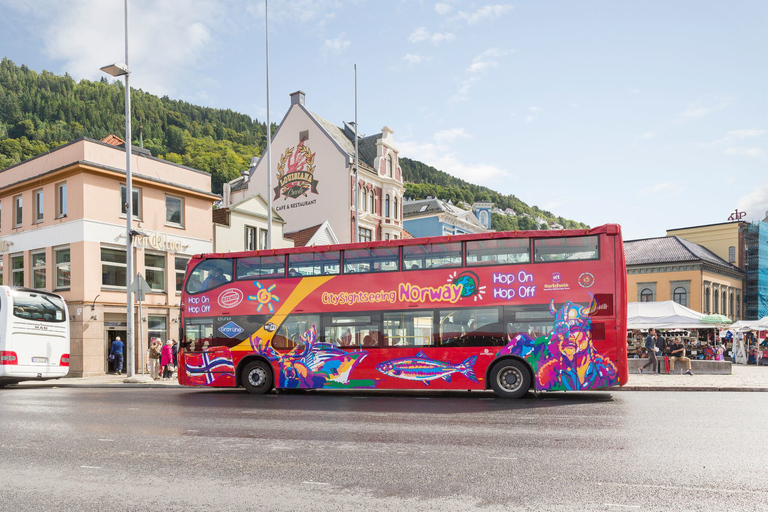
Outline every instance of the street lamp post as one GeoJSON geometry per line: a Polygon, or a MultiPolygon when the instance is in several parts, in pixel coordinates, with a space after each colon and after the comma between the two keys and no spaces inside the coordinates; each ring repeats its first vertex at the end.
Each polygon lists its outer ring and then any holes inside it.
{"type": "Polygon", "coordinates": [[[127,379],[133,378],[135,374],[134,366],[134,335],[133,328],[134,320],[132,283],[134,279],[132,245],[132,217],[133,203],[131,161],[131,118],[130,87],[129,80],[130,72],[128,64],[129,60],[128,15],[128,0],[124,0],[125,22],[125,64],[114,64],[102,67],[102,71],[116,78],[123,76],[125,80],[125,142],[126,164],[126,200],[125,204],[126,212],[126,297],[127,303],[126,338],[126,371],[127,379]]]}

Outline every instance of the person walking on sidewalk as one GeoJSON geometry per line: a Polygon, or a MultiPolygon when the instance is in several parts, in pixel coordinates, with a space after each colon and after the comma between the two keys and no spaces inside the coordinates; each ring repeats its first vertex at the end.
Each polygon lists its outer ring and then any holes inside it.
{"type": "Polygon", "coordinates": [[[649,366],[653,368],[651,373],[657,373],[658,369],[658,365],[657,361],[656,354],[659,350],[656,344],[657,342],[656,330],[653,328],[649,329],[649,334],[646,339],[645,346],[648,351],[648,362],[643,366],[638,371],[643,374],[643,370],[649,366]]]}
{"type": "Polygon", "coordinates": [[[113,367],[115,371],[115,374],[121,374],[123,365],[123,356],[124,344],[118,335],[113,341],[110,347],[109,355],[113,357],[113,367]]]}
{"type": "Polygon", "coordinates": [[[686,353],[685,346],[681,342],[679,338],[675,338],[671,346],[670,351],[670,372],[674,372],[675,361],[679,360],[685,363],[687,367],[686,374],[692,376],[694,375],[691,370],[691,360],[686,357],[686,353]]]}
{"type": "Polygon", "coordinates": [[[150,375],[153,380],[158,380],[159,378],[160,363],[162,343],[158,338],[154,338],[151,343],[149,352],[150,370],[150,375]]]}

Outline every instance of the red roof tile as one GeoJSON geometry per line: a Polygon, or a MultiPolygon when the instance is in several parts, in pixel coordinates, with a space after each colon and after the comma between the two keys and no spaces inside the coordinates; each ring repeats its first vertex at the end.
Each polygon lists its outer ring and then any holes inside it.
{"type": "Polygon", "coordinates": [[[125,141],[114,135],[111,134],[100,140],[102,141],[101,142],[111,145],[116,146],[123,146],[125,143],[125,141]]]}
{"type": "Polygon", "coordinates": [[[322,225],[323,224],[318,225],[294,232],[284,234],[284,237],[293,240],[295,247],[304,247],[310,240],[322,225]]]}

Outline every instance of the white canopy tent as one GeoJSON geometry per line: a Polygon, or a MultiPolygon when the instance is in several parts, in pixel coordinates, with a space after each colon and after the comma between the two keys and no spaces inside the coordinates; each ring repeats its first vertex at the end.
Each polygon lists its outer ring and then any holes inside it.
{"type": "Polygon", "coordinates": [[[673,301],[664,301],[660,302],[628,302],[628,329],[646,329],[650,328],[673,329],[711,329],[715,326],[699,321],[705,315],[683,306],[673,301]]]}
{"type": "Polygon", "coordinates": [[[755,331],[759,331],[768,330],[768,316],[764,317],[759,320],[753,322],[750,328],[751,330],[755,331]]]}

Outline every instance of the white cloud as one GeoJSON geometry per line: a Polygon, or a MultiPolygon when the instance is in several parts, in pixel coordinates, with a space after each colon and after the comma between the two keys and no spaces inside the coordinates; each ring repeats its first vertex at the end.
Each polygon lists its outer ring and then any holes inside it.
{"type": "Polygon", "coordinates": [[[755,144],[754,139],[764,139],[768,134],[768,130],[756,129],[740,129],[728,131],[725,136],[709,144],[709,146],[722,149],[725,154],[736,156],[743,156],[757,158],[765,156],[765,150],[755,144]],[[752,145],[749,147],[742,146],[748,140],[752,141],[752,145]]]}
{"type": "Polygon", "coordinates": [[[512,10],[514,6],[508,5],[495,4],[493,5],[486,5],[472,12],[457,11],[456,19],[464,20],[469,24],[473,25],[486,20],[495,19],[512,10]]]}
{"type": "Polygon", "coordinates": [[[731,102],[730,98],[717,98],[712,102],[708,104],[702,104],[699,102],[690,103],[686,109],[677,115],[673,121],[675,123],[683,123],[704,117],[714,112],[728,108],[731,102]]]}
{"type": "Polygon", "coordinates": [[[639,195],[662,195],[667,197],[679,194],[683,192],[684,188],[673,182],[662,182],[650,187],[638,190],[639,195]]]}
{"type": "Polygon", "coordinates": [[[639,94],[641,91],[639,89],[633,88],[631,90],[630,88],[630,93],[634,95],[639,94]]]}
{"type": "Polygon", "coordinates": [[[472,87],[481,81],[480,76],[490,70],[498,67],[500,58],[507,56],[516,52],[518,50],[507,49],[492,47],[473,58],[472,62],[465,71],[469,76],[460,82],[459,90],[450,100],[450,102],[457,102],[466,100],[472,87]]]}
{"type": "Polygon", "coordinates": [[[525,121],[530,123],[534,121],[537,117],[539,113],[543,111],[543,109],[539,107],[535,106],[529,106],[528,109],[529,113],[526,117],[525,121]]]}
{"type": "Polygon", "coordinates": [[[410,65],[417,65],[426,62],[430,60],[428,57],[424,57],[417,54],[407,54],[402,58],[410,65]]]}
{"type": "Polygon", "coordinates": [[[434,9],[437,14],[441,15],[445,15],[449,13],[453,10],[453,6],[450,5],[445,3],[440,2],[436,4],[435,3],[434,9]]]}
{"type": "Polygon", "coordinates": [[[434,139],[438,141],[454,142],[458,139],[463,138],[473,138],[462,128],[455,128],[453,129],[443,130],[438,132],[434,135],[434,139]]]}
{"type": "Polygon", "coordinates": [[[410,34],[408,38],[410,42],[415,42],[428,41],[437,46],[444,42],[452,40],[456,37],[451,33],[431,33],[424,27],[419,27],[410,34]]]}
{"type": "Polygon", "coordinates": [[[761,148],[755,147],[746,148],[740,147],[733,147],[725,149],[725,154],[752,157],[760,157],[765,156],[765,152],[761,148]]]}
{"type": "Polygon", "coordinates": [[[333,39],[326,39],[324,42],[324,47],[325,49],[335,53],[340,53],[350,46],[351,41],[344,39],[344,34],[340,34],[339,36],[333,39]]]}
{"type": "Polygon", "coordinates": [[[768,210],[768,180],[767,180],[746,195],[740,198],[737,202],[737,206],[739,210],[747,212],[747,220],[755,222],[764,219],[768,210]]]}

